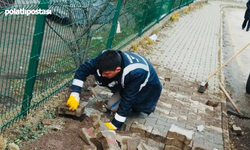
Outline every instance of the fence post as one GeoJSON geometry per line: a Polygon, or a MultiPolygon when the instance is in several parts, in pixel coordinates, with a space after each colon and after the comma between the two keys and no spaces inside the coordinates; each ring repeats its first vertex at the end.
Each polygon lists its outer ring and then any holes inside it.
{"type": "Polygon", "coordinates": [[[179,6],[178,10],[179,9],[180,9],[182,5],[183,0],[181,0],[179,6]]]}
{"type": "Polygon", "coordinates": [[[159,13],[157,20],[157,22],[158,24],[161,18],[161,15],[164,2],[164,0],[162,0],[160,4],[160,8],[159,13]]]}
{"type": "Polygon", "coordinates": [[[120,12],[123,0],[119,0],[116,7],[116,11],[114,16],[111,28],[108,40],[106,47],[106,49],[107,49],[111,48],[113,40],[116,30],[117,25],[120,12]]]}
{"type": "Polygon", "coordinates": [[[173,5],[175,1],[176,0],[172,0],[169,6],[170,8],[170,13],[173,12],[173,5]]]}
{"type": "MultiPolygon", "coordinates": [[[[43,41],[44,29],[45,27],[46,15],[37,14],[34,32],[34,36],[32,44],[32,50],[31,48],[30,58],[27,75],[26,80],[25,89],[23,97],[21,112],[22,117],[23,116],[26,116],[29,109],[35,82],[37,73],[38,64],[43,41]]],[[[48,8],[49,0],[40,0],[39,8],[42,9],[47,10],[48,8]]]]}
{"type": "Polygon", "coordinates": [[[143,18],[140,28],[139,26],[138,36],[140,37],[142,35],[142,31],[144,27],[146,19],[149,6],[149,1],[151,0],[147,0],[146,4],[146,8],[143,14],[143,18]]]}

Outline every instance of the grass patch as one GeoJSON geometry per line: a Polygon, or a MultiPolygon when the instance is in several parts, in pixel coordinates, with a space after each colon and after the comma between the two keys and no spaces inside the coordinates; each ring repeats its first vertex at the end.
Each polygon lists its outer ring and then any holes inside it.
{"type": "Polygon", "coordinates": [[[134,52],[138,51],[138,47],[139,48],[137,44],[133,44],[130,51],[133,52],[134,52]]]}
{"type": "Polygon", "coordinates": [[[177,21],[179,18],[179,13],[177,12],[175,12],[171,15],[170,20],[173,21],[177,21]]]}

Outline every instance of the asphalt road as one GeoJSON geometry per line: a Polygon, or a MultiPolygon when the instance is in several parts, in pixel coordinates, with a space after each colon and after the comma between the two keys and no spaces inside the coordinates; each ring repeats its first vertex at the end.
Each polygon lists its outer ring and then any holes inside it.
{"type": "MultiPolygon", "coordinates": [[[[249,46],[242,52],[232,61],[223,69],[223,72],[232,89],[232,98],[235,102],[237,106],[242,112],[248,116],[250,116],[250,95],[246,93],[246,89],[245,91],[247,79],[250,72],[250,46],[249,46]]],[[[246,29],[242,31],[242,25],[244,18],[245,9],[235,8],[228,8],[224,10],[225,18],[224,17],[223,41],[223,49],[222,47],[223,55],[223,64],[249,43],[250,43],[250,31],[246,33],[246,29]]]]}

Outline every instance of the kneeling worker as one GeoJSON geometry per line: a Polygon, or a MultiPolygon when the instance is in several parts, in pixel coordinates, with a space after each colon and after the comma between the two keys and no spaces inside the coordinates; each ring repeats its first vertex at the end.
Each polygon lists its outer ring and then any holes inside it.
{"type": "Polygon", "coordinates": [[[96,81],[98,85],[108,87],[114,95],[111,98],[108,102],[108,106],[110,110],[116,112],[113,120],[104,124],[113,130],[121,127],[125,121],[130,111],[141,112],[148,114],[148,115],[154,111],[162,90],[162,86],[155,71],[153,67],[148,60],[144,57],[134,53],[118,51],[114,50],[104,50],[95,58],[91,59],[80,66],[77,70],[75,74],[71,88],[71,94],[67,102],[68,107],[69,105],[69,110],[76,110],[79,104],[80,97],[79,96],[81,92],[84,82],[89,75],[94,75],[96,81]]]}

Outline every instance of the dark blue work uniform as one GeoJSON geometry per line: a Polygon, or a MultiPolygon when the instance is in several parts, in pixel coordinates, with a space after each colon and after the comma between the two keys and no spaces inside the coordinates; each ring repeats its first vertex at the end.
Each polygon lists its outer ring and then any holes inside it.
{"type": "Polygon", "coordinates": [[[148,60],[144,57],[134,53],[117,51],[120,55],[122,59],[121,71],[113,78],[109,79],[101,76],[101,72],[96,68],[96,63],[99,57],[104,51],[95,58],[91,59],[80,66],[76,72],[74,78],[71,88],[71,92],[76,92],[80,93],[84,83],[86,79],[90,74],[94,75],[97,82],[100,86],[104,86],[109,88],[113,93],[119,90],[121,97],[119,107],[115,115],[115,117],[112,121],[112,124],[118,128],[120,128],[125,121],[131,109],[136,111],[143,112],[149,114],[154,111],[162,90],[162,86],[155,71],[153,67],[148,60]]]}

